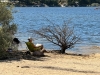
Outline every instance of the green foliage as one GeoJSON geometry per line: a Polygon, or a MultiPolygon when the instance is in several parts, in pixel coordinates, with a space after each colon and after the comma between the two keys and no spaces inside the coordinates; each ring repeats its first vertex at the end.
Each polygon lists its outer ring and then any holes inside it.
{"type": "Polygon", "coordinates": [[[74,5],[76,1],[78,2],[79,6],[84,6],[91,5],[93,3],[99,3],[100,5],[100,0],[68,0],[68,5],[71,6],[69,5],[74,5]]]}
{"type": "Polygon", "coordinates": [[[5,58],[7,54],[7,52],[5,51],[7,51],[10,46],[11,48],[13,36],[17,30],[17,28],[16,24],[15,24],[11,21],[13,21],[12,11],[11,13],[12,9],[12,7],[7,7],[7,4],[5,3],[0,3],[0,59],[5,58]]]}
{"type": "Polygon", "coordinates": [[[23,3],[27,5],[35,5],[32,3],[38,3],[36,4],[40,3],[41,5],[41,3],[45,4],[49,6],[58,6],[60,1],[62,3],[67,3],[69,7],[70,6],[76,5],[75,4],[75,2],[78,2],[79,6],[84,6],[91,5],[93,3],[99,3],[100,5],[100,0],[19,0],[21,4],[22,3],[23,5],[23,3]]]}

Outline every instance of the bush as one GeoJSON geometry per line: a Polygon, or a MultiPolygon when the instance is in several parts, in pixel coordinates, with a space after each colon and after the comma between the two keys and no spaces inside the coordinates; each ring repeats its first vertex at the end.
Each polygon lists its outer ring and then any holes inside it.
{"type": "Polygon", "coordinates": [[[13,18],[12,13],[11,14],[12,8],[11,7],[7,7],[7,4],[5,3],[0,3],[0,59],[5,58],[7,54],[7,52],[5,51],[7,51],[10,46],[11,48],[12,42],[12,40],[14,35],[17,30],[17,28],[16,24],[12,23],[13,18]]]}

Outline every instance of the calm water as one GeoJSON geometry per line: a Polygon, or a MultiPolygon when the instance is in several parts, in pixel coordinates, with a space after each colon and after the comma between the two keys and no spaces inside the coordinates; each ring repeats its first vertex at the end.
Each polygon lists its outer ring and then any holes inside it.
{"type": "Polygon", "coordinates": [[[13,14],[14,16],[14,21],[18,26],[18,33],[16,34],[16,38],[17,37],[21,40],[22,44],[23,45],[19,48],[22,49],[26,49],[26,46],[24,42],[25,40],[26,42],[28,37],[32,37],[36,40],[33,42],[37,43],[41,43],[44,44],[45,48],[48,49],[60,49],[57,46],[53,45],[47,41],[43,40],[45,39],[38,38],[34,38],[36,37],[32,35],[32,34],[27,31],[31,29],[36,29],[42,26],[49,25],[50,23],[45,19],[47,18],[51,21],[57,24],[63,24],[63,20],[64,21],[68,22],[68,20],[70,21],[69,26],[72,27],[74,26],[75,29],[74,29],[75,34],[79,35],[81,39],[75,46],[73,49],[71,49],[67,50],[71,52],[82,53],[87,53],[87,52],[89,53],[100,52],[100,9],[96,10],[95,9],[94,7],[65,7],[66,8],[58,7],[52,7],[54,8],[50,7],[15,7],[15,10],[18,12],[13,14]]]}

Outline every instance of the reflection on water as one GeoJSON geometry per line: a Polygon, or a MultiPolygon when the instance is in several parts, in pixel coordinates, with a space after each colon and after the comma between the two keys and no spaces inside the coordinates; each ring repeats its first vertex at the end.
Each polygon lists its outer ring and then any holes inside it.
{"type": "MultiPolygon", "coordinates": [[[[33,42],[37,43],[41,43],[44,44],[45,48],[48,49],[60,49],[57,46],[53,45],[49,42],[47,42],[47,41],[40,38],[34,38],[36,37],[32,35],[32,34],[27,31],[31,29],[36,29],[42,26],[49,25],[50,23],[45,19],[47,18],[54,23],[58,24],[62,24],[64,20],[65,21],[68,21],[69,19],[70,23],[69,26],[72,27],[74,26],[75,29],[74,30],[75,34],[79,35],[81,39],[75,46],[76,47],[68,51],[80,52],[85,53],[87,52],[90,47],[91,49],[91,46],[100,46],[100,18],[99,20],[100,16],[100,10],[94,10],[94,7],[67,7],[63,8],[59,7],[52,7],[54,8],[50,7],[51,8],[47,7],[46,8],[41,7],[37,8],[38,7],[15,7],[15,10],[19,11],[18,12],[13,14],[14,16],[14,21],[18,26],[18,34],[17,32],[16,37],[18,37],[22,42],[22,47],[19,48],[22,49],[26,49],[26,46],[24,42],[22,41],[27,41],[27,40],[28,37],[32,37],[36,40],[33,42]],[[86,49],[86,50],[84,49],[85,47],[86,49]],[[88,46],[89,48],[87,48],[88,46]]],[[[95,49],[92,50],[95,52],[95,49]]]]}

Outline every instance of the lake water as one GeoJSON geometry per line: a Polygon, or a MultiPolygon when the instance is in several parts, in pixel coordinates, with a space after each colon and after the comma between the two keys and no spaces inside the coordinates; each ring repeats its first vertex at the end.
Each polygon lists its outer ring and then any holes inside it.
{"type": "Polygon", "coordinates": [[[50,20],[51,21],[56,24],[61,24],[59,25],[63,24],[63,21],[69,22],[69,26],[72,27],[74,26],[75,29],[74,30],[75,34],[79,35],[81,39],[80,39],[79,43],[78,41],[74,48],[66,50],[68,51],[66,52],[82,53],[86,54],[87,53],[93,53],[100,52],[100,9],[96,10],[95,7],[63,7],[65,8],[61,7],[16,7],[14,8],[17,12],[18,13],[13,13],[14,17],[14,24],[15,22],[18,26],[18,31],[16,35],[16,37],[18,37],[22,43],[22,46],[18,48],[21,49],[26,49],[26,46],[24,42],[27,41],[28,37],[32,37],[36,40],[33,41],[36,43],[42,43],[46,49],[58,49],[60,48],[56,46],[45,40],[41,38],[34,38],[36,37],[31,34],[33,33],[29,33],[29,30],[32,29],[36,29],[42,26],[48,25],[50,24],[46,19],[46,18],[50,20]]]}

